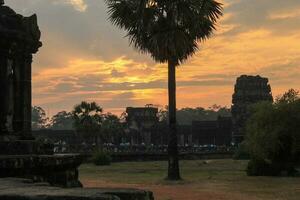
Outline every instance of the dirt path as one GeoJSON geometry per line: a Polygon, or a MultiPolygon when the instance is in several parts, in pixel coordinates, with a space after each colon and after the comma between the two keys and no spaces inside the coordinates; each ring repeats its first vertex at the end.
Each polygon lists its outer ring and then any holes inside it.
{"type": "MultiPolygon", "coordinates": [[[[103,181],[98,181],[82,180],[84,187],[91,187],[122,188],[136,188],[153,191],[154,192],[155,200],[261,200],[259,198],[236,192],[227,192],[222,190],[216,189],[216,184],[209,185],[205,184],[200,189],[200,185],[196,185],[191,183],[176,185],[147,185],[125,184],[121,184],[103,181]]],[[[222,187],[222,185],[219,185],[218,188],[222,187]]]]}

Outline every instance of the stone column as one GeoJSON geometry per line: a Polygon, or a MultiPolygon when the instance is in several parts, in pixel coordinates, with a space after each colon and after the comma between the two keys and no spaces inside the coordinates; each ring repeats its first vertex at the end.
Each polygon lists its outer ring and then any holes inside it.
{"type": "Polygon", "coordinates": [[[7,93],[8,95],[8,77],[6,76],[7,74],[7,58],[4,54],[4,51],[1,50],[0,53],[0,136],[1,138],[0,139],[4,137],[4,135],[8,134],[8,131],[6,125],[7,118],[8,112],[7,106],[8,102],[7,93]]]}
{"type": "Polygon", "coordinates": [[[11,102],[14,102],[14,62],[11,55],[11,51],[10,46],[5,42],[1,42],[2,46],[6,47],[6,49],[1,49],[0,54],[0,91],[1,96],[0,105],[0,140],[4,140],[7,141],[11,138],[14,131],[13,126],[14,104],[11,102]]]}
{"type": "Polygon", "coordinates": [[[23,72],[23,76],[24,75],[20,81],[23,87],[23,99],[22,97],[23,103],[23,114],[22,112],[23,120],[23,133],[25,138],[29,138],[32,137],[31,132],[31,117],[32,97],[32,82],[31,84],[32,70],[31,66],[32,62],[32,56],[31,54],[29,55],[25,55],[24,60],[24,65],[22,66],[24,74],[23,72]]]}
{"type": "Polygon", "coordinates": [[[0,141],[7,141],[9,137],[13,140],[28,140],[33,139],[31,135],[31,108],[32,104],[31,89],[31,72],[32,54],[35,54],[42,45],[40,41],[40,31],[37,24],[37,19],[36,15],[25,17],[15,13],[11,8],[4,6],[4,2],[0,0],[0,92],[1,96],[0,101],[0,141]]]}
{"type": "Polygon", "coordinates": [[[16,59],[15,57],[14,72],[14,96],[14,105],[15,109],[14,116],[14,131],[15,131],[17,135],[22,135],[23,127],[22,122],[23,124],[23,117],[21,113],[22,113],[23,105],[19,102],[22,102],[23,94],[24,92],[22,87],[22,83],[20,83],[20,81],[22,78],[23,72],[22,67],[20,67],[22,59],[17,57],[16,59]]]}

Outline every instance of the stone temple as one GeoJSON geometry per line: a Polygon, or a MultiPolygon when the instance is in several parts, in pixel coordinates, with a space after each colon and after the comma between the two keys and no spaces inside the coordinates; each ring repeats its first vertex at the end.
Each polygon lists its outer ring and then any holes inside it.
{"type": "Polygon", "coordinates": [[[235,85],[234,92],[232,99],[232,110],[233,132],[233,141],[236,145],[243,141],[244,137],[244,130],[246,122],[249,116],[249,107],[252,105],[261,101],[273,101],[272,93],[271,91],[271,87],[268,79],[260,76],[253,76],[241,75],[237,80],[235,85]]]}
{"type": "MultiPolygon", "coordinates": [[[[0,86],[1,90],[0,107],[0,141],[25,140],[32,139],[31,134],[31,72],[32,54],[36,53],[41,46],[40,37],[41,34],[37,24],[37,19],[36,15],[29,17],[23,17],[17,14],[11,9],[5,6],[0,6],[0,43],[1,47],[0,52],[0,86]]],[[[1,4],[3,5],[3,0],[1,4]]]]}
{"type": "Polygon", "coordinates": [[[58,187],[80,187],[82,186],[78,178],[78,167],[82,162],[82,157],[77,154],[53,154],[53,144],[41,143],[34,139],[31,130],[31,83],[32,65],[33,54],[37,53],[42,44],[40,40],[41,34],[37,22],[37,16],[24,17],[18,14],[10,8],[4,5],[4,1],[0,0],[0,199],[13,200],[25,199],[30,200],[38,200],[42,199],[55,200],[59,199],[70,200],[110,200],[115,199],[134,200],[138,199],[145,200],[153,200],[153,193],[139,190],[97,189],[80,189],[64,190],[58,187]],[[34,182],[43,182],[49,184],[45,187],[35,185],[34,182]]]}
{"type": "Polygon", "coordinates": [[[37,16],[24,17],[18,14],[10,8],[4,5],[3,0],[0,3],[0,94],[0,177],[6,177],[11,176],[16,177],[29,178],[37,180],[46,181],[54,185],[66,186],[68,187],[81,186],[78,177],[77,167],[81,164],[81,158],[77,155],[53,155],[53,149],[51,144],[42,144],[36,141],[32,135],[31,130],[31,79],[32,69],[31,65],[33,56],[42,45],[40,40],[41,34],[37,22],[37,16]]]}

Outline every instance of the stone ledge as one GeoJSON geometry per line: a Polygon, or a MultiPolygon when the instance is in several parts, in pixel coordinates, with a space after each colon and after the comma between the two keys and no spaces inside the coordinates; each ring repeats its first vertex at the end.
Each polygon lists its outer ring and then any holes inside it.
{"type": "Polygon", "coordinates": [[[5,141],[1,141],[1,137],[0,139],[0,147],[1,151],[0,152],[0,156],[3,155],[20,155],[39,154],[43,154],[52,155],[53,153],[53,151],[54,145],[48,144],[48,145],[37,142],[39,141],[33,140],[25,140],[5,141]]]}
{"type": "Polygon", "coordinates": [[[9,155],[5,156],[0,154],[0,178],[13,177],[24,178],[28,178],[40,182],[48,182],[55,186],[72,187],[81,187],[81,184],[78,179],[78,172],[77,168],[81,163],[83,159],[81,155],[77,154],[62,154],[58,155],[9,155]]]}
{"type": "Polygon", "coordinates": [[[57,187],[52,187],[46,184],[35,184],[30,180],[25,179],[9,178],[0,179],[0,199],[3,200],[154,200],[152,192],[145,191],[133,189],[116,189],[94,188],[87,188],[65,189],[57,187]]]}

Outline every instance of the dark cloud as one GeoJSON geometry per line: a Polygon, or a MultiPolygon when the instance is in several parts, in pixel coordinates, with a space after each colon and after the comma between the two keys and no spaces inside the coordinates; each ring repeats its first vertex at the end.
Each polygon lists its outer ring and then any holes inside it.
{"type": "Polygon", "coordinates": [[[123,55],[133,58],[138,61],[151,61],[147,56],[142,56],[132,48],[128,46],[128,40],[124,36],[126,34],[111,24],[108,20],[107,10],[104,1],[93,0],[85,1],[88,6],[84,12],[80,12],[71,5],[63,2],[68,2],[65,0],[60,0],[56,1],[52,0],[11,0],[6,3],[19,13],[26,15],[37,14],[40,28],[42,32],[42,40],[44,44],[37,57],[38,68],[47,67],[59,67],[63,61],[56,59],[61,57],[61,54],[71,56],[85,56],[100,58],[103,60],[111,60],[123,55]]]}
{"type": "Polygon", "coordinates": [[[200,75],[196,75],[192,77],[195,80],[200,80],[200,81],[204,79],[205,80],[209,79],[210,80],[230,80],[234,79],[240,75],[236,74],[233,74],[217,73],[215,74],[208,74],[200,75]]]}
{"type": "Polygon", "coordinates": [[[111,76],[114,77],[122,77],[126,76],[126,73],[122,72],[117,71],[119,70],[113,69],[111,71],[111,76]]]}
{"type": "Polygon", "coordinates": [[[77,91],[78,89],[75,84],[69,83],[60,83],[56,85],[55,85],[53,89],[48,92],[56,94],[63,93],[68,93],[77,91]]]}
{"type": "Polygon", "coordinates": [[[99,100],[104,107],[109,109],[112,108],[125,108],[130,105],[135,105],[134,94],[135,93],[129,92],[125,92],[113,96],[112,99],[108,100],[101,101],[101,99],[99,99],[99,100]]]}
{"type": "Polygon", "coordinates": [[[216,79],[218,80],[212,80],[196,81],[178,81],[177,84],[179,87],[193,86],[191,87],[196,86],[227,86],[225,85],[229,86],[233,85],[234,81],[235,80],[220,80],[216,79]]]}
{"type": "Polygon", "coordinates": [[[271,80],[273,84],[280,85],[296,85],[298,81],[299,77],[300,69],[300,57],[298,57],[293,60],[286,63],[279,63],[263,67],[258,70],[257,73],[267,77],[271,80]],[[285,71],[285,73],[282,72],[285,71]]]}
{"type": "Polygon", "coordinates": [[[270,30],[275,34],[289,34],[294,31],[299,29],[299,22],[300,16],[292,18],[280,19],[272,19],[271,17],[273,14],[285,12],[288,13],[292,11],[297,12],[300,8],[300,1],[296,0],[239,0],[229,6],[225,10],[226,13],[229,13],[233,16],[223,22],[226,24],[233,24],[237,25],[235,28],[225,34],[228,36],[232,35],[233,36],[238,33],[244,32],[248,30],[256,30],[262,28],[270,30]]]}

